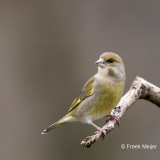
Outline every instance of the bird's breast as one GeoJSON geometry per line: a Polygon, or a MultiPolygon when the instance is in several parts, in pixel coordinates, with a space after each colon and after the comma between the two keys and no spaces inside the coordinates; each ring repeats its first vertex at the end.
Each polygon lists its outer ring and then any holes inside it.
{"type": "Polygon", "coordinates": [[[92,119],[95,120],[103,117],[109,113],[110,113],[113,108],[117,105],[119,101],[122,96],[124,87],[124,83],[120,82],[118,83],[109,83],[99,84],[99,85],[95,91],[92,98],[93,98],[93,102],[88,109],[87,116],[92,116],[92,119]]]}
{"type": "Polygon", "coordinates": [[[101,83],[95,83],[93,87],[94,91],[92,95],[88,97],[80,103],[75,112],[74,115],[78,120],[85,123],[89,123],[91,121],[99,119],[103,117],[109,113],[117,104],[122,96],[124,87],[124,83],[118,82],[120,83],[109,83],[105,82],[105,83],[101,81],[101,83]]]}

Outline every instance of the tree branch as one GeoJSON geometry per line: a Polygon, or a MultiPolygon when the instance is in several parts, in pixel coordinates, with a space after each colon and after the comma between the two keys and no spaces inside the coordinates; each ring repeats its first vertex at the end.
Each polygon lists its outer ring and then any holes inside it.
{"type": "MultiPolygon", "coordinates": [[[[159,107],[160,107],[160,88],[154,85],[139,77],[136,77],[131,86],[129,91],[123,96],[118,104],[110,113],[121,118],[128,108],[132,106],[138,99],[144,99],[149,101],[155,104],[159,107]]],[[[101,138],[103,138],[102,132],[99,132],[94,135],[86,137],[80,144],[83,146],[88,148],[98,140],[101,138]]],[[[102,128],[106,130],[107,133],[109,133],[114,127],[116,123],[116,120],[109,120],[102,128]]]]}

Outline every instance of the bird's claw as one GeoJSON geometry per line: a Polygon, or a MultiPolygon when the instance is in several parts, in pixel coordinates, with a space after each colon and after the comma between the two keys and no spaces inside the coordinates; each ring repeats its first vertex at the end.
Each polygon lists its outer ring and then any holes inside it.
{"type": "Polygon", "coordinates": [[[107,133],[105,129],[101,128],[99,130],[94,133],[97,134],[100,132],[103,134],[101,136],[102,138],[103,141],[107,133]]]}
{"type": "Polygon", "coordinates": [[[117,125],[118,125],[119,128],[120,122],[121,117],[120,116],[112,115],[111,114],[106,116],[109,118],[106,120],[106,124],[109,120],[115,120],[117,125]]]}

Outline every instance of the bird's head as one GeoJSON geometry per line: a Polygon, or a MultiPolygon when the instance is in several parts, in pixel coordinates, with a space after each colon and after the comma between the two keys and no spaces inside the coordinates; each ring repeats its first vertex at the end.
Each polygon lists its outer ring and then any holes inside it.
{"type": "Polygon", "coordinates": [[[99,60],[98,60],[95,62],[98,66],[98,74],[106,76],[111,76],[109,77],[116,78],[118,80],[123,80],[121,79],[125,80],[125,67],[122,60],[119,55],[116,54],[111,52],[107,52],[103,53],[100,57],[99,60]]]}

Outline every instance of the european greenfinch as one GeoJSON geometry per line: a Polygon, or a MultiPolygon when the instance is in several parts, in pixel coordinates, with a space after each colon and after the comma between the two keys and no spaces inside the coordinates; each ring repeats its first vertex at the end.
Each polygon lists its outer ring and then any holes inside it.
{"type": "Polygon", "coordinates": [[[42,132],[42,134],[45,134],[58,126],[67,122],[80,121],[80,122],[89,124],[93,126],[99,131],[101,131],[105,136],[106,132],[106,131],[95,124],[94,125],[93,121],[99,119],[108,115],[111,111],[118,103],[122,97],[126,79],[125,76],[125,67],[123,63],[121,58],[117,54],[110,52],[104,52],[100,57],[95,63],[98,65],[98,71],[93,77],[89,79],[82,89],[82,90],[79,95],[73,102],[68,112],[63,118],[51,125],[42,132]]]}

